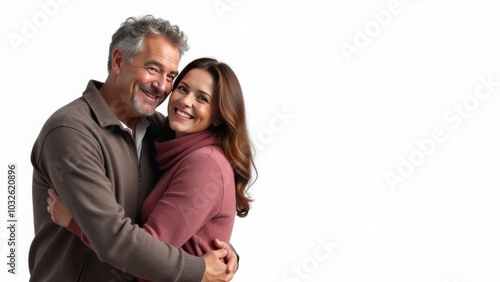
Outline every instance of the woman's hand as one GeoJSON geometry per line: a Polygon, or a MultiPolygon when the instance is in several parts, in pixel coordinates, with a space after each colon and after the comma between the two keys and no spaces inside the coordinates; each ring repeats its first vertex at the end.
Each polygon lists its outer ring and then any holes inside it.
{"type": "Polygon", "coordinates": [[[47,199],[48,206],[48,210],[51,214],[51,218],[53,222],[63,227],[67,227],[73,216],[71,215],[62,201],[59,197],[55,189],[51,188],[48,191],[49,196],[47,199]]]}

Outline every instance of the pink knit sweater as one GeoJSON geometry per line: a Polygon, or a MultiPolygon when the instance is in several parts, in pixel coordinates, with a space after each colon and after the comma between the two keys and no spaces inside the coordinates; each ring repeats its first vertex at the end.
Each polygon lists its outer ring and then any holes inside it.
{"type": "Polygon", "coordinates": [[[155,144],[157,152],[157,162],[163,175],[145,201],[142,207],[141,214],[142,227],[160,240],[182,248],[190,254],[201,256],[208,251],[216,248],[213,244],[213,240],[217,238],[229,243],[236,212],[235,187],[233,170],[221,149],[215,145],[215,135],[209,131],[202,131],[171,140],[164,141],[160,139],[155,144]]]}

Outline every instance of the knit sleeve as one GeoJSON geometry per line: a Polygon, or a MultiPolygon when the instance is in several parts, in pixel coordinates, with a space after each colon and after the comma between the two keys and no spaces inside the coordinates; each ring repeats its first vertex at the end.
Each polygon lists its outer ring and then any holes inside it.
{"type": "Polygon", "coordinates": [[[71,219],[67,227],[68,230],[80,238],[81,241],[88,247],[92,249],[94,248],[92,246],[81,229],[78,225],[74,220],[75,219],[71,219]]]}
{"type": "MultiPolygon", "coordinates": [[[[152,211],[147,220],[142,227],[155,237],[164,242],[168,242],[174,246],[179,247],[185,243],[209,220],[220,212],[224,194],[223,179],[223,175],[221,170],[216,161],[209,155],[202,153],[191,153],[183,159],[173,174],[172,180],[168,187],[157,187],[153,188],[165,190],[161,198],[152,211]]],[[[159,184],[163,184],[160,179],[159,184]]]]}
{"type": "MultiPolygon", "coordinates": [[[[93,249],[92,245],[90,243],[81,229],[76,222],[72,219],[71,219],[67,227],[68,230],[80,238],[80,239],[85,245],[91,249],[93,249]]],[[[148,280],[140,278],[136,278],[138,282],[150,282],[150,280],[148,280]]]]}

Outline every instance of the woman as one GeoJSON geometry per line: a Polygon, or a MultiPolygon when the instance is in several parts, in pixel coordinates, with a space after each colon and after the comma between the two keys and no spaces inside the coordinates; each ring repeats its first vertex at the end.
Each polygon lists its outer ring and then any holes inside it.
{"type": "MultiPolygon", "coordinates": [[[[155,142],[157,153],[157,162],[163,175],[143,204],[141,211],[142,228],[160,240],[181,248],[191,254],[200,256],[209,250],[216,249],[212,242],[216,238],[229,242],[236,214],[243,218],[249,213],[251,200],[248,195],[247,191],[254,167],[252,150],[246,124],[244,102],[241,87],[235,74],[228,65],[209,58],[200,58],[187,65],[175,80],[168,104],[168,127],[164,136],[155,142]]],[[[53,221],[75,233],[90,247],[89,243],[53,189],[48,200],[53,221]]]]}

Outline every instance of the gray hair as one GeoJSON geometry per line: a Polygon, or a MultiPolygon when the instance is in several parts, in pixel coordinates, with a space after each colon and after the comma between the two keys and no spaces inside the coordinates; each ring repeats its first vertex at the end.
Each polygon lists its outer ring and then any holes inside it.
{"type": "Polygon", "coordinates": [[[111,69],[111,61],[112,53],[115,48],[119,48],[124,54],[126,60],[130,63],[134,55],[141,51],[144,37],[149,34],[163,35],[166,38],[177,47],[181,56],[189,49],[187,42],[187,36],[181,31],[177,25],[173,25],[168,21],[160,18],[156,18],[150,14],[139,18],[129,17],[126,21],[122,23],[119,29],[113,34],[109,49],[108,63],[107,67],[109,72],[111,69]]]}

